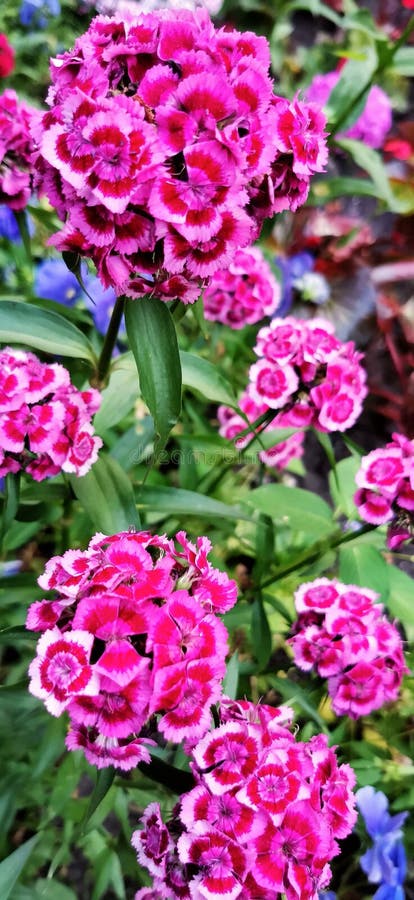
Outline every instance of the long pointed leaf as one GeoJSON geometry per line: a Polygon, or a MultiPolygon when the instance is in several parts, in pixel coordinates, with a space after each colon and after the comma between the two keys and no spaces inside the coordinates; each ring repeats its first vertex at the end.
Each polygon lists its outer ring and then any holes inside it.
{"type": "Polygon", "coordinates": [[[56,313],[23,302],[3,300],[0,304],[0,342],[6,343],[10,342],[21,344],[55,355],[85,359],[95,366],[96,358],[92,346],[84,334],[74,325],[62,316],[56,313]]]}
{"type": "Polygon", "coordinates": [[[7,900],[23,869],[26,862],[39,838],[38,833],[27,841],[0,863],[0,896],[3,900],[7,900]]]}
{"type": "Polygon", "coordinates": [[[145,297],[139,300],[127,302],[125,308],[125,320],[129,343],[135,359],[138,371],[142,398],[147,405],[155,424],[156,438],[154,448],[154,454],[156,459],[165,445],[171,430],[178,420],[181,410],[181,390],[182,384],[181,367],[175,327],[168,308],[159,298],[145,297]]]}
{"type": "Polygon", "coordinates": [[[83,477],[70,476],[70,483],[75,494],[88,514],[97,530],[109,535],[121,531],[126,531],[131,527],[140,528],[140,521],[135,504],[132,486],[130,480],[116,460],[101,453],[99,458],[90,471],[83,477]]]}

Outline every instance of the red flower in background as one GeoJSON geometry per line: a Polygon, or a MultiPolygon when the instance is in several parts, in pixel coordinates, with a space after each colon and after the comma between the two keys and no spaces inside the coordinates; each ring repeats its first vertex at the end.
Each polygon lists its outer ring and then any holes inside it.
{"type": "Polygon", "coordinates": [[[15,56],[14,51],[7,38],[3,33],[0,33],[0,77],[3,78],[8,76],[12,72],[14,68],[15,56]]]}

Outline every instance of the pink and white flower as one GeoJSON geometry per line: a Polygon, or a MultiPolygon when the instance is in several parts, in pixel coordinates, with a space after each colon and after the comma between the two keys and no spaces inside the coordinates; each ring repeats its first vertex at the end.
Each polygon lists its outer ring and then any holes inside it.
{"type": "Polygon", "coordinates": [[[97,458],[102,442],[95,434],[90,418],[99,408],[101,397],[97,390],[80,391],[71,384],[68,371],[62,365],[41,363],[33,353],[6,348],[0,352],[0,439],[2,449],[0,455],[0,476],[23,469],[38,482],[64,471],[81,476],[87,473],[97,458]]]}
{"type": "Polygon", "coordinates": [[[392,549],[397,548],[404,542],[412,539],[414,532],[414,441],[394,432],[391,440],[385,447],[372,451],[361,459],[361,465],[355,477],[358,489],[354,496],[354,501],[363,520],[374,525],[388,524],[387,544],[392,549]]]}
{"type": "Polygon", "coordinates": [[[329,862],[339,851],[337,840],[349,834],[356,819],[355,803],[352,791],[356,779],[349,766],[338,766],[334,749],[329,748],[325,735],[316,735],[307,744],[296,740],[290,728],[292,711],[223,698],[220,708],[220,724],[197,743],[192,752],[195,786],[181,798],[170,819],[164,825],[158,804],[150,804],[142,818],[142,829],[135,831],[131,840],[140,861],[152,875],[154,896],[203,900],[258,900],[270,900],[283,892],[289,900],[317,900],[319,890],[327,886],[330,877],[329,862]],[[177,881],[171,877],[175,870],[177,881]]]}
{"type": "Polygon", "coordinates": [[[38,148],[37,168],[38,190],[46,195],[66,224],[51,240],[59,250],[72,250],[93,259],[103,284],[134,298],[148,294],[192,303],[217,270],[232,265],[236,252],[257,238],[264,217],[284,208],[295,208],[306,199],[312,174],[325,168],[327,155],[323,116],[316,107],[275,96],[269,75],[270,55],[268,43],[263,37],[215,28],[205,8],[140,12],[96,18],[74,47],[51,62],[52,85],[48,97],[50,109],[32,129],[38,148]]]}
{"type": "Polygon", "coordinates": [[[183,532],[178,533],[176,543],[162,535],[123,532],[112,536],[94,535],[86,551],[72,550],[50,560],[38,581],[43,589],[56,591],[52,599],[35,602],[28,610],[27,627],[44,633],[38,644],[38,655],[30,665],[31,690],[55,716],[67,710],[71,725],[67,740],[68,749],[83,749],[87,760],[100,768],[111,765],[127,770],[149,759],[146,738],[139,736],[152,717],[157,715],[159,731],[169,740],[198,739],[209,729],[212,703],[219,701],[227,651],[227,631],[215,613],[229,610],[236,601],[237,587],[224,572],[218,572],[207,559],[211,543],[202,536],[194,545],[183,532]]]}
{"type": "Polygon", "coordinates": [[[298,617],[293,627],[293,636],[288,640],[293,649],[295,664],[304,671],[314,671],[322,677],[328,678],[328,691],[332,701],[332,708],[338,714],[357,718],[379,708],[384,704],[397,699],[403,675],[407,672],[402,649],[402,641],[396,627],[383,614],[383,606],[376,602],[379,596],[373,591],[321,577],[313,582],[302,584],[295,594],[295,606],[298,617]]]}

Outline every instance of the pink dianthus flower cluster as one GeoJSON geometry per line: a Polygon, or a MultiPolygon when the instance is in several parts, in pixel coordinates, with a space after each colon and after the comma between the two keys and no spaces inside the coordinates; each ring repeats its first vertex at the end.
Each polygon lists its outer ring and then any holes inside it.
{"type": "Polygon", "coordinates": [[[355,783],[354,773],[348,765],[338,765],[334,749],[328,747],[325,735],[317,735],[307,743],[297,741],[289,728],[293,711],[285,707],[279,709],[225,698],[220,706],[221,724],[199,741],[192,751],[192,769],[197,785],[181,799],[167,824],[163,824],[158,803],[148,805],[142,819],[142,829],[134,832],[132,839],[140,863],[147,868],[153,878],[152,892],[145,888],[137,893],[136,900],[150,897],[154,900],[237,900],[274,900],[283,894],[289,900],[317,900],[319,891],[330,882],[329,862],[339,851],[337,839],[349,835],[356,819],[352,789],[355,783]]]}
{"type": "Polygon", "coordinates": [[[87,473],[96,460],[102,441],[95,435],[90,417],[100,408],[101,396],[97,390],[80,391],[71,384],[69,372],[61,365],[43,363],[32,353],[6,348],[0,352],[0,477],[23,469],[37,481],[56,475],[61,471],[81,476],[87,473]]]}
{"type": "Polygon", "coordinates": [[[247,249],[235,251],[233,260],[225,270],[217,271],[213,276],[203,295],[205,319],[221,322],[235,330],[258,322],[266,316],[270,316],[276,311],[280,301],[281,293],[280,286],[269,265],[258,247],[251,247],[247,249]]]}
{"type": "Polygon", "coordinates": [[[342,431],[351,427],[359,416],[367,390],[365,385],[366,375],[360,364],[362,354],[358,353],[353,342],[343,343],[334,336],[332,323],[320,318],[305,321],[289,317],[283,319],[274,318],[269,327],[262,328],[258,333],[255,351],[260,360],[250,367],[250,396],[258,403],[264,403],[271,409],[284,409],[283,424],[298,427],[311,424],[320,431],[342,431]]]}
{"type": "MultiPolygon", "coordinates": [[[[353,125],[337,135],[361,141],[372,148],[378,148],[382,147],[385,137],[392,125],[392,107],[388,96],[378,85],[373,85],[368,93],[364,109],[353,125]]],[[[306,90],[306,97],[308,101],[324,106],[327,102],[331,93],[336,86],[342,73],[338,70],[316,75],[306,90]]]]}
{"type": "Polygon", "coordinates": [[[392,439],[384,448],[373,451],[363,458],[355,479],[359,489],[353,498],[362,519],[374,525],[389,524],[387,543],[392,550],[405,541],[413,538],[414,490],[414,441],[394,432],[392,439]]]}
{"type": "Polygon", "coordinates": [[[312,582],[302,584],[295,594],[295,605],[298,617],[294,625],[294,636],[288,640],[292,644],[296,666],[305,671],[315,670],[321,677],[328,678],[328,690],[335,713],[356,719],[377,709],[387,702],[397,700],[402,677],[408,671],[405,665],[401,638],[396,627],[383,614],[383,605],[376,602],[378,595],[372,590],[342,583],[338,581],[321,578],[312,582]]]}
{"type": "Polygon", "coordinates": [[[67,709],[71,725],[67,740],[68,749],[83,749],[88,762],[100,768],[112,765],[127,770],[149,759],[146,735],[141,733],[154,714],[162,713],[158,728],[167,739],[178,743],[185,738],[199,739],[210,726],[210,706],[220,698],[227,648],[227,630],[215,614],[225,612],[236,603],[237,585],[224,573],[212,567],[207,558],[211,545],[206,537],[199,538],[194,546],[181,531],[175,541],[145,532],[94,536],[86,551],[72,550],[51,559],[39,581],[41,588],[58,591],[55,599],[35,602],[28,610],[27,628],[44,632],[38,643],[37,655],[30,665],[30,692],[44,701],[49,712],[57,717],[67,709]]]}
{"type": "MultiPolygon", "coordinates": [[[[303,431],[298,431],[285,439],[265,450],[259,451],[258,458],[265,464],[278,470],[286,468],[293,459],[298,458],[303,454],[304,435],[303,431]]],[[[219,406],[217,414],[220,425],[219,432],[221,436],[228,440],[234,440],[237,448],[245,448],[253,438],[250,432],[242,437],[237,437],[241,432],[246,430],[246,420],[235,410],[225,406],[219,406]]],[[[267,403],[259,403],[251,396],[250,384],[239,400],[239,407],[246,417],[249,423],[253,423],[268,411],[267,403]]],[[[287,424],[285,413],[278,413],[263,430],[256,429],[255,433],[259,433],[263,436],[269,431],[275,431],[290,426],[290,420],[287,424]]]]}
{"type": "Polygon", "coordinates": [[[32,190],[34,145],[29,128],[40,118],[40,112],[19,99],[15,91],[7,88],[0,96],[0,203],[5,204],[10,208],[17,211],[22,210],[28,203],[32,190]]]}
{"type": "MultiPolygon", "coordinates": [[[[362,409],[362,402],[366,395],[366,375],[360,363],[362,355],[356,351],[353,342],[343,343],[334,336],[332,324],[324,319],[301,320],[286,316],[286,319],[274,318],[270,325],[261,329],[258,333],[255,351],[260,360],[250,367],[248,386],[239,401],[240,408],[251,423],[269,412],[268,428],[302,428],[311,425],[321,432],[346,430],[354,424],[362,409]],[[272,418],[272,409],[279,412],[272,418]]],[[[281,468],[302,452],[303,436],[300,432],[267,451],[262,451],[260,457],[265,463],[281,468]]],[[[247,426],[244,419],[228,407],[222,406],[218,411],[221,435],[231,441],[247,426]]],[[[250,439],[249,435],[237,440],[236,445],[244,447],[250,439]]]]}
{"type": "Polygon", "coordinates": [[[205,10],[164,10],[124,18],[97,17],[72,49],[51,62],[52,86],[48,98],[50,108],[35,131],[39,149],[39,185],[66,224],[52,240],[57,248],[92,257],[103,284],[134,298],[152,293],[166,300],[178,297],[185,302],[194,302],[212,274],[230,263],[236,249],[249,245],[258,235],[263,218],[283,209],[295,209],[306,200],[312,173],[324,170],[327,157],[323,113],[314,105],[275,96],[269,75],[270,55],[267,40],[254,34],[215,28],[205,10]]]}

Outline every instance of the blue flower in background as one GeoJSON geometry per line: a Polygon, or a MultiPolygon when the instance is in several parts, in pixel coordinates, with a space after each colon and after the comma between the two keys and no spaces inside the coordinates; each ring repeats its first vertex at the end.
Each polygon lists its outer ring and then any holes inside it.
{"type": "Polygon", "coordinates": [[[282,296],[277,315],[284,315],[289,311],[294,299],[294,291],[298,294],[303,301],[309,301],[318,305],[324,303],[329,299],[330,293],[329,285],[325,277],[314,270],[315,259],[309,252],[302,252],[287,258],[277,257],[275,261],[281,273],[282,279],[282,296]]]}
{"type": "Polygon", "coordinates": [[[20,21],[22,25],[28,27],[35,26],[41,28],[45,28],[49,18],[59,15],[60,11],[60,5],[59,0],[23,0],[20,10],[20,21]]]}
{"type": "Polygon", "coordinates": [[[376,792],[372,786],[366,786],[356,793],[357,806],[364,819],[367,831],[373,841],[373,846],[361,857],[360,864],[368,879],[372,883],[381,885],[374,895],[375,900],[404,900],[403,884],[406,873],[406,855],[402,839],[403,834],[402,827],[409,812],[403,812],[393,816],[388,813],[388,798],[380,791],[376,792]]]}
{"type": "MultiPolygon", "coordinates": [[[[105,289],[98,278],[87,273],[86,266],[82,272],[83,283],[87,293],[82,289],[75,276],[67,267],[62,259],[47,259],[40,263],[36,270],[34,284],[36,295],[43,298],[52,300],[70,307],[74,305],[78,300],[82,300],[90,311],[92,315],[96,329],[102,334],[106,334],[112,311],[116,301],[116,294],[112,288],[105,289]]],[[[120,337],[125,333],[125,326],[121,324],[120,337]]]]}
{"type": "Polygon", "coordinates": [[[324,891],[318,893],[319,900],[337,900],[337,896],[335,892],[331,891],[324,891]]]}
{"type": "MultiPolygon", "coordinates": [[[[105,334],[107,330],[112,312],[117,298],[113,288],[104,289],[99,279],[95,276],[87,276],[84,281],[86,289],[90,296],[84,296],[85,302],[92,314],[95,326],[100,333],[105,334]]],[[[126,332],[123,323],[119,333],[121,337],[126,332]]]]}
{"type": "Polygon", "coordinates": [[[40,263],[36,270],[34,282],[35,294],[41,298],[50,299],[68,306],[73,306],[77,300],[84,296],[81,288],[75,276],[67,267],[62,259],[47,259],[40,263]]]}
{"type": "MultiPolygon", "coordinates": [[[[5,238],[11,242],[20,242],[21,240],[20,233],[16,217],[11,209],[5,204],[0,204],[0,238],[5,238]]],[[[28,229],[30,235],[34,234],[34,228],[32,220],[26,213],[25,216],[28,229]]]]}
{"type": "Polygon", "coordinates": [[[20,234],[18,224],[13,212],[7,205],[2,204],[0,207],[0,236],[12,242],[16,242],[20,240],[20,234]]]}

